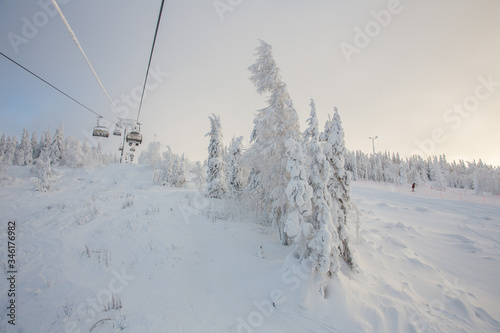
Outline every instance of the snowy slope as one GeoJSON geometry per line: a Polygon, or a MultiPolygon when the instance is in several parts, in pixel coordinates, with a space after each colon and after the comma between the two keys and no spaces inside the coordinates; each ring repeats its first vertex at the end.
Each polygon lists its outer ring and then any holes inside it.
{"type": "MultiPolygon", "coordinates": [[[[111,165],[97,169],[59,169],[59,179],[53,191],[44,193],[34,191],[29,168],[9,167],[0,176],[0,204],[3,220],[0,241],[0,261],[7,263],[7,221],[15,220],[17,224],[16,255],[18,270],[16,285],[16,327],[9,324],[5,305],[0,312],[0,332],[342,332],[500,332],[499,286],[497,282],[500,271],[500,209],[498,205],[449,200],[358,183],[353,188],[354,201],[361,213],[359,231],[354,216],[351,220],[351,238],[359,268],[357,274],[344,270],[330,281],[326,299],[318,298],[313,285],[288,255],[292,249],[280,245],[275,231],[261,226],[251,215],[241,213],[235,204],[205,199],[197,190],[164,188],[153,185],[151,168],[139,165],[111,165]]],[[[0,279],[0,304],[7,304],[8,280],[0,279]]]]}

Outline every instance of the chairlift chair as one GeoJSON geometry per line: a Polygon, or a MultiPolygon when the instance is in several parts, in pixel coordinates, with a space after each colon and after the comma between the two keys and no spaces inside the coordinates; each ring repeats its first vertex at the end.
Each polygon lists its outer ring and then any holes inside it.
{"type": "Polygon", "coordinates": [[[93,136],[100,137],[109,137],[109,130],[105,126],[101,126],[99,123],[100,118],[103,118],[99,116],[97,121],[97,125],[93,130],[93,136]]]}
{"type": "Polygon", "coordinates": [[[126,141],[131,147],[134,143],[137,146],[142,143],[142,134],[141,134],[137,131],[132,131],[126,135],[126,141]]]}
{"type": "Polygon", "coordinates": [[[122,134],[118,127],[116,125],[115,128],[113,132],[113,135],[117,136],[121,136],[122,134]]]}
{"type": "Polygon", "coordinates": [[[130,149],[130,151],[135,152],[136,150],[135,146],[132,146],[130,149]]]}

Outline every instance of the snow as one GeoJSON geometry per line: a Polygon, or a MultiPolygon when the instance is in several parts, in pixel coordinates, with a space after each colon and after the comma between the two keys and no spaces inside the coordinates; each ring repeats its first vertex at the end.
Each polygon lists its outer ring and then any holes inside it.
{"type": "MultiPolygon", "coordinates": [[[[376,332],[496,332],[500,330],[499,286],[500,262],[500,200],[495,196],[482,197],[449,189],[445,192],[419,187],[413,194],[410,187],[364,182],[352,182],[352,199],[361,213],[358,233],[355,213],[348,219],[349,233],[358,271],[352,273],[345,264],[328,282],[325,298],[320,297],[313,280],[307,279],[308,267],[290,255],[294,248],[281,245],[275,229],[261,225],[253,215],[242,213],[235,203],[205,198],[198,190],[162,187],[153,184],[153,169],[142,165],[111,165],[99,168],[52,168],[57,179],[49,192],[35,192],[30,167],[8,166],[0,173],[0,206],[4,221],[0,236],[0,260],[5,265],[7,260],[7,220],[17,222],[16,257],[18,268],[16,283],[16,327],[9,324],[4,305],[0,311],[0,332],[376,332]],[[108,305],[114,306],[109,296],[114,297],[117,309],[103,310],[108,305]]],[[[0,298],[5,305],[7,300],[8,281],[3,277],[0,281],[0,298]]]]}

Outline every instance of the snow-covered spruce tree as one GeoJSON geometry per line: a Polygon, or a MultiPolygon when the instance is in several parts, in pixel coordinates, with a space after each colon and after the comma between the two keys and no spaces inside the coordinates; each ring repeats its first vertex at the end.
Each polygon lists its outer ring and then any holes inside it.
{"type": "Polygon", "coordinates": [[[15,155],[18,144],[17,138],[15,136],[11,138],[7,136],[6,143],[6,148],[3,159],[3,163],[6,165],[11,165],[15,164],[15,155]]]}
{"type": "Polygon", "coordinates": [[[72,167],[79,167],[85,165],[86,161],[85,162],[85,157],[82,150],[82,145],[78,140],[70,136],[65,139],[65,149],[66,153],[62,161],[63,164],[72,167]]]}
{"type": "Polygon", "coordinates": [[[185,160],[184,153],[182,156],[176,155],[175,155],[173,167],[173,183],[172,185],[176,187],[183,187],[186,181],[185,172],[185,160]]]}
{"type": "Polygon", "coordinates": [[[233,137],[229,146],[228,153],[228,168],[229,172],[228,177],[228,181],[229,193],[231,197],[236,197],[241,192],[245,185],[245,179],[242,168],[241,163],[241,159],[243,147],[242,143],[243,137],[241,136],[237,138],[233,137]]]}
{"type": "Polygon", "coordinates": [[[287,201],[286,212],[287,213],[284,225],[285,236],[291,238],[297,238],[296,252],[298,257],[306,260],[308,244],[313,233],[313,226],[305,219],[312,214],[311,200],[313,192],[311,187],[308,182],[308,177],[306,159],[303,153],[301,145],[292,138],[290,138],[285,141],[287,163],[286,169],[291,177],[285,189],[285,193],[287,201]]]}
{"type": "Polygon", "coordinates": [[[24,166],[25,165],[31,165],[32,163],[33,154],[33,150],[29,136],[29,132],[25,129],[23,129],[23,133],[21,139],[21,141],[18,146],[16,150],[15,157],[15,164],[18,165],[24,166]]]}
{"type": "Polygon", "coordinates": [[[196,161],[193,167],[190,172],[195,176],[192,180],[193,183],[197,185],[200,190],[201,190],[202,186],[206,184],[206,172],[203,167],[203,166],[200,161],[196,161]]]}
{"type": "Polygon", "coordinates": [[[44,150],[36,161],[31,171],[38,177],[33,177],[32,180],[34,184],[37,191],[46,192],[50,190],[54,182],[55,177],[52,175],[52,171],[50,157],[48,156],[48,152],[44,150]]]}
{"type": "Polygon", "coordinates": [[[62,161],[64,157],[65,152],[65,148],[63,132],[63,125],[61,122],[61,126],[57,129],[52,142],[48,150],[49,155],[48,156],[50,159],[51,163],[55,165],[59,165],[62,161]]]}
{"type": "Polygon", "coordinates": [[[147,150],[141,152],[141,154],[139,157],[138,162],[142,164],[145,164],[150,166],[155,170],[160,168],[161,160],[162,159],[161,152],[161,143],[159,142],[150,142],[148,146],[147,150]]]}
{"type": "Polygon", "coordinates": [[[435,185],[434,185],[437,190],[442,191],[446,189],[446,185],[447,183],[446,181],[438,159],[435,155],[434,160],[431,167],[431,172],[434,182],[435,180],[435,185]]]}
{"type": "Polygon", "coordinates": [[[403,162],[400,162],[399,167],[399,171],[398,184],[402,185],[407,184],[407,164],[403,162]]]}
{"type": "Polygon", "coordinates": [[[33,151],[32,157],[32,161],[34,161],[39,157],[41,152],[40,148],[40,144],[38,142],[37,137],[37,133],[35,132],[33,132],[31,138],[31,144],[33,151]]]}
{"type": "Polygon", "coordinates": [[[288,201],[285,194],[285,190],[290,180],[290,175],[286,168],[287,162],[285,142],[290,139],[300,142],[302,141],[297,114],[290,97],[285,83],[281,81],[280,71],[272,55],[272,46],[260,40],[260,44],[256,49],[257,62],[249,67],[251,74],[250,78],[259,94],[269,94],[268,104],[266,108],[259,110],[254,122],[254,128],[250,139],[253,144],[247,151],[245,158],[252,170],[254,193],[258,193],[255,197],[261,204],[267,218],[267,222],[277,227],[283,244],[287,245],[289,241],[285,228],[285,223],[289,213],[287,209],[288,201]]]}
{"type": "Polygon", "coordinates": [[[350,185],[351,181],[349,172],[345,168],[345,157],[347,152],[345,146],[344,133],[340,117],[337,108],[334,108],[334,115],[332,120],[325,123],[325,132],[321,135],[326,141],[323,145],[325,156],[331,167],[331,175],[328,184],[328,189],[332,199],[332,205],[331,210],[334,223],[338,229],[338,234],[341,241],[339,250],[343,258],[352,268],[354,265],[353,259],[349,244],[349,238],[346,228],[347,217],[351,204],[351,194],[350,185]]]}
{"type": "Polygon", "coordinates": [[[167,150],[162,154],[163,159],[161,168],[162,172],[162,183],[160,183],[164,186],[171,186],[173,182],[172,179],[173,179],[172,175],[173,169],[174,154],[171,150],[170,146],[166,146],[167,150]]]}
{"type": "Polygon", "coordinates": [[[95,157],[92,152],[92,147],[90,142],[86,137],[82,144],[82,153],[85,165],[89,165],[90,166],[95,164],[95,157]]]}
{"type": "Polygon", "coordinates": [[[299,258],[312,260],[313,268],[319,272],[321,276],[320,289],[324,292],[325,282],[325,277],[335,273],[339,269],[340,245],[340,240],[338,234],[338,227],[335,223],[339,223],[338,219],[334,221],[331,214],[332,199],[328,189],[328,183],[331,177],[331,168],[326,158],[319,140],[319,132],[314,103],[311,101],[311,116],[308,120],[309,127],[304,133],[307,154],[310,161],[309,170],[309,183],[313,190],[312,199],[312,212],[311,216],[308,220],[309,224],[304,224],[301,234],[297,241],[298,245],[296,253],[299,258]]]}
{"type": "Polygon", "coordinates": [[[226,195],[227,189],[224,172],[223,153],[222,134],[222,130],[219,116],[213,115],[209,117],[211,124],[211,131],[205,135],[210,137],[210,141],[208,149],[208,162],[207,181],[206,196],[210,198],[222,198],[226,195]]]}
{"type": "Polygon", "coordinates": [[[44,131],[40,139],[39,148],[40,152],[44,151],[42,150],[46,150],[48,151],[52,142],[52,139],[50,131],[46,131],[45,133],[44,131]]]}
{"type": "Polygon", "coordinates": [[[313,99],[311,99],[310,105],[311,109],[310,114],[310,118],[307,119],[308,127],[304,132],[303,135],[304,141],[306,146],[310,143],[318,142],[319,140],[320,135],[319,128],[319,123],[317,117],[316,111],[316,107],[313,99]]]}

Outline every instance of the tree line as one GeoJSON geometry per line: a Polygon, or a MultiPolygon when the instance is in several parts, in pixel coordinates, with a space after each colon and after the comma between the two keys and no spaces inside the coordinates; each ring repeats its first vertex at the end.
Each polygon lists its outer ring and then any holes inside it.
{"type": "Polygon", "coordinates": [[[3,167],[7,165],[32,166],[32,171],[35,176],[33,180],[36,189],[40,191],[46,191],[50,190],[55,178],[52,171],[52,166],[67,166],[72,167],[91,166],[108,164],[116,161],[116,157],[103,153],[102,148],[100,143],[93,147],[88,140],[81,142],[70,136],[64,138],[64,127],[62,122],[52,138],[50,131],[44,131],[38,140],[36,132],[30,134],[28,130],[24,129],[20,141],[15,136],[11,137],[3,134],[0,139],[0,166],[3,167]]]}
{"type": "Polygon", "coordinates": [[[354,180],[369,180],[373,181],[403,184],[425,184],[431,182],[436,190],[444,190],[448,187],[474,190],[476,194],[488,193],[495,194],[500,194],[500,168],[485,164],[482,160],[469,162],[463,160],[448,162],[445,155],[433,156],[425,159],[417,155],[406,158],[402,158],[397,154],[386,152],[375,154],[366,154],[360,151],[351,151],[347,153],[346,167],[352,174],[354,180]]]}

